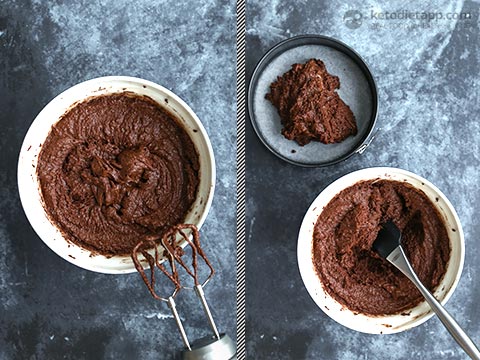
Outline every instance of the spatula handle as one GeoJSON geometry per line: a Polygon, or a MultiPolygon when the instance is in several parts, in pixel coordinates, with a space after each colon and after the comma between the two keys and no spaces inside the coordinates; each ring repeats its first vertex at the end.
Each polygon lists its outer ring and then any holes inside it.
{"type": "Polygon", "coordinates": [[[409,263],[401,246],[399,246],[386,258],[413,282],[425,298],[427,302],[452,336],[467,354],[474,360],[480,360],[480,351],[469,337],[454,319],[439,302],[420,281],[409,263]]]}

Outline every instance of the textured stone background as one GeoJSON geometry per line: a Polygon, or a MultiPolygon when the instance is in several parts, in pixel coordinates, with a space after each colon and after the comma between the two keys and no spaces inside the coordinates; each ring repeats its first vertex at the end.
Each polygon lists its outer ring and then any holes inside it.
{"type": "Polygon", "coordinates": [[[380,103],[378,126],[382,128],[377,137],[362,156],[357,155],[343,163],[323,169],[306,169],[287,164],[273,155],[261,144],[248,123],[247,145],[247,350],[249,357],[263,359],[441,359],[467,359],[436,318],[414,329],[397,335],[375,336],[354,332],[330,320],[312,301],[303,286],[296,263],[296,240],[303,215],[314,198],[330,183],[342,175],[358,169],[373,166],[393,166],[412,171],[430,180],[444,192],[456,208],[464,228],[467,249],[463,274],[457,289],[446,307],[478,344],[480,340],[480,271],[479,252],[480,175],[479,74],[479,2],[434,0],[426,4],[410,1],[405,2],[365,1],[280,1],[249,0],[247,8],[247,78],[252,73],[256,63],[267,50],[279,41],[294,35],[313,33],[335,37],[352,46],[369,64],[378,84],[380,103]],[[422,24],[424,28],[410,28],[422,22],[412,20],[384,22],[366,19],[358,29],[350,29],[343,23],[343,16],[347,10],[358,10],[369,16],[372,9],[376,11],[395,11],[399,10],[455,12],[470,11],[474,17],[468,21],[447,20],[422,24]],[[384,28],[375,28],[375,23],[383,24],[384,28]]]}
{"type": "MultiPolygon", "coordinates": [[[[206,290],[219,328],[234,337],[235,332],[235,237],[235,7],[232,1],[219,0],[191,1],[132,1],[118,0],[86,1],[50,1],[2,0],[0,4],[0,145],[1,153],[0,192],[0,359],[172,359],[182,344],[167,306],[153,300],[137,274],[115,276],[98,274],[80,269],[64,261],[47,248],[30,227],[22,211],[16,184],[16,163],[23,137],[36,115],[54,96],[78,82],[104,75],[125,75],[141,77],[159,83],[176,93],[192,107],[204,124],[211,138],[217,161],[217,186],[213,205],[202,232],[206,250],[219,272],[206,290]]],[[[179,298],[178,307],[191,340],[209,334],[209,329],[199,304],[192,293],[179,298]]]]}

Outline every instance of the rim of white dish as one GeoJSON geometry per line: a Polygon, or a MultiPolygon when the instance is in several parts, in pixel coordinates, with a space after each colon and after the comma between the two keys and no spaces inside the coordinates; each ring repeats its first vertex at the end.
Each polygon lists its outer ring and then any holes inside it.
{"type": "MultiPolygon", "coordinates": [[[[84,269],[107,274],[114,274],[131,273],[136,271],[130,256],[118,256],[108,257],[98,254],[93,254],[90,250],[84,249],[65,239],[58,228],[51,223],[43,207],[43,198],[39,187],[36,168],[38,156],[42,145],[48,135],[52,126],[59,121],[60,117],[73,106],[92,97],[115,93],[130,92],[140,95],[145,95],[151,98],[174,115],[193,141],[200,160],[200,182],[197,192],[196,200],[187,214],[186,219],[200,229],[206,218],[212,203],[215,188],[216,172],[214,155],[211,143],[207,133],[201,121],[189,106],[178,96],[164,87],[153,82],[140,78],[125,76],[106,76],[88,80],[73,86],[59,94],[45,106],[35,118],[26,134],[19,154],[17,178],[21,203],[28,220],[35,231],[45,244],[58,255],[69,262],[84,269]]],[[[148,266],[147,262],[143,262],[144,267],[148,266]]],[[[180,244],[185,247],[185,241],[180,244]]]]}
{"type": "Polygon", "coordinates": [[[350,329],[369,334],[394,334],[418,326],[431,318],[434,314],[427,303],[423,301],[415,307],[400,314],[377,316],[372,316],[354,312],[339,303],[328,294],[324,289],[314,267],[312,249],[314,228],[318,217],[328,203],[341,191],[361,181],[380,178],[389,180],[404,181],[423,191],[436,207],[444,220],[450,242],[451,252],[446,273],[434,293],[443,305],[449,300],[458,284],[463,269],[465,252],[464,234],[457,213],[448,199],[436,186],[420,176],[402,169],[389,167],[375,167],[358,170],[345,175],[334,181],[321,192],[312,203],[306,213],[299,232],[297,248],[297,257],[300,274],[308,293],[320,309],[333,320],[350,329]]]}

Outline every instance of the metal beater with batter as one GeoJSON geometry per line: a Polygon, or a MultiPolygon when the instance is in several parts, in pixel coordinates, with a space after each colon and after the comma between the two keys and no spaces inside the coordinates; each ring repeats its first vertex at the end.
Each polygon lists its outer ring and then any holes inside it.
{"type": "Polygon", "coordinates": [[[132,259],[137,270],[154,298],[166,302],[171,310],[185,347],[182,353],[182,360],[227,360],[236,359],[236,350],[235,345],[229,336],[218,331],[207,302],[203,288],[211,279],[215,273],[214,269],[200,245],[200,237],[199,232],[195,225],[181,224],[171,228],[161,237],[151,237],[138,243],[132,253],[132,259]],[[175,298],[182,289],[195,292],[200,301],[212,331],[213,335],[202,338],[190,343],[176,308],[175,298]],[[175,287],[173,293],[167,297],[159,296],[155,290],[155,267],[172,282],[175,287]],[[203,282],[199,282],[199,271],[198,262],[200,258],[209,270],[208,276],[203,282]],[[193,280],[193,286],[185,286],[180,283],[179,267],[184,269],[188,277],[193,280]],[[186,253],[183,248],[179,245],[182,240],[186,242],[187,246],[191,249],[191,267],[184,260],[186,253]],[[144,259],[148,262],[150,270],[150,281],[147,276],[139,258],[139,254],[143,255],[144,259]],[[164,249],[161,257],[156,244],[159,239],[164,249]],[[170,270],[161,261],[164,257],[168,263],[170,270]],[[154,254],[153,256],[146,250],[153,247],[154,254]]]}

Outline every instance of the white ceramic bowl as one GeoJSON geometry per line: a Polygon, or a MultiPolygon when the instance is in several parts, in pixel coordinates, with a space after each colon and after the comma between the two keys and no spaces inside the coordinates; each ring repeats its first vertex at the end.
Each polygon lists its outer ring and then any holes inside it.
{"type": "Polygon", "coordinates": [[[304,283],[310,295],[316,303],[329,317],[348,328],[365,333],[378,334],[397,333],[421,324],[433,316],[433,313],[425,300],[412,309],[402,312],[410,315],[397,315],[371,316],[355,313],[339,303],[325,291],[314,267],[312,253],[314,227],[318,217],[326,206],[338,193],[360,181],[366,180],[381,179],[404,181],[418,189],[422,190],[435,205],[444,219],[451,246],[451,253],[446,272],[444,277],[434,293],[435,297],[443,304],[451,297],[459,281],[464,263],[464,238],[462,228],[458,217],[453,207],[446,197],[432,184],[419,176],[407,171],[395,168],[380,167],[376,168],[368,168],[353,172],[342,177],[335,181],[322,191],[310,206],[303,220],[299,234],[297,252],[299,269],[304,283]]]}
{"type": "Polygon", "coordinates": [[[81,83],[70,88],[59,95],[43,108],[31,125],[25,137],[20,153],[18,167],[18,185],[22,206],[29,221],[33,228],[39,236],[53,251],[66,260],[82,268],[98,272],[115,274],[135,272],[134,265],[129,256],[116,256],[108,258],[102,255],[94,255],[88,250],[82,248],[64,239],[60,231],[50,222],[43,206],[43,202],[37,177],[37,162],[42,143],[44,142],[51,128],[67,110],[75,104],[93,96],[124,92],[126,91],[148,96],[173,113],[181,123],[192,140],[199,155],[200,167],[200,181],[196,199],[186,217],[185,222],[195,224],[199,229],[204,221],[210,208],[214,192],[215,180],[215,165],[213,152],[209,138],[201,122],[188,105],[172,92],[159,85],[149,81],[132,77],[113,76],[97,78],[81,83]]]}

